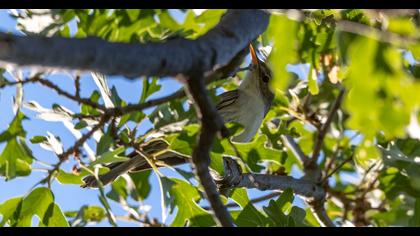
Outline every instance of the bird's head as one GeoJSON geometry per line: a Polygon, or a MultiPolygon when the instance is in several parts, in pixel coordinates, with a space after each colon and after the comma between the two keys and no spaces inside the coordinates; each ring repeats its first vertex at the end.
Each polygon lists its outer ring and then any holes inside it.
{"type": "Polygon", "coordinates": [[[258,86],[263,97],[266,103],[271,104],[274,98],[274,95],[270,88],[269,84],[272,78],[272,72],[268,65],[263,61],[258,58],[255,50],[251,43],[249,46],[251,57],[251,64],[250,69],[251,77],[258,80],[258,86]]]}

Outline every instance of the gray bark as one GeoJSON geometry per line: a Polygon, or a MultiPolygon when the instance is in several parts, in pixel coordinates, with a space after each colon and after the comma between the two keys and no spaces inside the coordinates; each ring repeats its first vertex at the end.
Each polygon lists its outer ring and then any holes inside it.
{"type": "Polygon", "coordinates": [[[24,36],[13,35],[0,32],[0,64],[13,64],[21,66],[28,66],[100,72],[109,75],[121,75],[131,78],[142,76],[175,76],[179,74],[190,75],[195,75],[213,70],[227,63],[242,49],[266,29],[270,17],[265,11],[247,9],[248,10],[228,10],[218,25],[196,40],[176,39],[158,43],[133,44],[125,43],[112,43],[98,38],[92,37],[81,39],[56,37],[24,36]]]}

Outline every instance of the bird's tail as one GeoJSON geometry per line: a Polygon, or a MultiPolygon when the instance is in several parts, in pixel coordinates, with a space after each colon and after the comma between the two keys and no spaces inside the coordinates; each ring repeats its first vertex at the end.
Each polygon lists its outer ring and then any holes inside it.
{"type": "MultiPolygon", "coordinates": [[[[130,160],[124,161],[125,162],[114,163],[107,166],[111,170],[104,174],[97,176],[103,185],[106,185],[112,182],[118,177],[128,172],[137,172],[147,170],[152,168],[147,161],[143,156],[139,155],[135,152],[129,154],[130,160]]],[[[169,145],[166,141],[159,139],[148,142],[145,146],[142,147],[144,153],[149,156],[154,156],[154,160],[157,167],[162,166],[169,165],[169,166],[181,164],[188,162],[188,158],[187,157],[169,150],[164,151],[169,145]]],[[[82,180],[86,183],[81,186],[84,188],[98,188],[98,182],[95,176],[89,175],[91,176],[87,176],[82,180]]]]}

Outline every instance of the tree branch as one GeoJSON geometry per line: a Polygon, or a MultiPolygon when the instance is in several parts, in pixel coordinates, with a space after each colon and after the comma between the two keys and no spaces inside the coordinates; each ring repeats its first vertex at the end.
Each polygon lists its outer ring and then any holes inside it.
{"type": "Polygon", "coordinates": [[[311,160],[311,164],[315,164],[316,163],[321,150],[325,135],[326,135],[329,129],[331,122],[340,106],[345,92],[345,88],[342,88],[339,93],[334,103],[331,108],[326,121],[322,126],[318,133],[317,138],[314,145],[314,148],[311,160]]]}
{"type": "Polygon", "coordinates": [[[209,153],[210,153],[215,136],[220,130],[223,137],[228,137],[228,131],[210,98],[206,93],[205,85],[203,80],[196,78],[186,78],[189,96],[195,101],[194,105],[196,110],[197,116],[201,121],[201,130],[199,136],[198,143],[194,149],[192,155],[192,160],[201,183],[203,186],[207,197],[213,210],[217,220],[221,225],[230,227],[234,226],[232,219],[229,212],[220,199],[218,190],[209,171],[210,157],[209,153]]]}
{"type": "Polygon", "coordinates": [[[261,10],[248,10],[228,10],[215,27],[196,40],[182,39],[176,39],[160,43],[131,44],[127,43],[113,43],[94,37],[90,37],[82,39],[54,37],[50,38],[38,36],[18,36],[0,32],[0,60],[6,64],[14,64],[20,66],[30,66],[71,70],[94,71],[110,75],[123,75],[129,78],[144,76],[175,76],[179,74],[189,75],[211,71],[222,65],[226,64],[241,50],[266,29],[269,19],[269,14],[261,10]]]}
{"type": "MultiPolygon", "coordinates": [[[[132,112],[144,110],[144,109],[159,105],[175,99],[179,99],[186,96],[185,89],[180,89],[167,96],[147,101],[143,103],[133,104],[129,104],[123,107],[118,107],[103,109],[105,110],[104,114],[109,116],[116,117],[132,112]]],[[[216,80],[227,78],[231,76],[236,72],[247,52],[248,45],[242,50],[226,65],[216,70],[216,71],[205,78],[205,83],[208,84],[216,80]]],[[[103,114],[86,115],[82,114],[74,114],[73,117],[82,119],[83,118],[94,118],[102,116],[103,114]]]]}
{"type": "Polygon", "coordinates": [[[320,226],[329,227],[335,227],[335,225],[327,214],[324,205],[324,200],[325,202],[324,198],[322,201],[315,201],[311,203],[312,207],[313,208],[311,208],[315,216],[318,220],[318,222],[322,225],[320,226]]]}
{"type": "Polygon", "coordinates": [[[219,188],[224,189],[244,187],[247,188],[255,188],[263,191],[266,190],[278,190],[283,191],[289,188],[291,188],[295,194],[297,194],[309,201],[319,201],[324,199],[326,194],[323,188],[322,188],[311,181],[303,179],[297,179],[290,176],[284,176],[261,174],[247,173],[243,173],[239,165],[231,158],[227,156],[223,156],[224,170],[224,177],[215,178],[219,188]]]}
{"type": "Polygon", "coordinates": [[[281,135],[281,140],[282,138],[283,143],[301,162],[303,166],[308,162],[308,158],[303,152],[294,140],[290,135],[281,135]]]}
{"type": "Polygon", "coordinates": [[[331,220],[326,213],[324,205],[325,201],[326,193],[325,189],[313,181],[309,180],[304,177],[300,179],[296,179],[290,176],[279,176],[260,174],[247,173],[243,174],[239,165],[231,158],[227,156],[223,156],[224,170],[224,177],[216,176],[216,180],[219,189],[227,189],[240,187],[251,188],[256,188],[260,190],[278,190],[283,191],[289,188],[293,190],[294,193],[304,198],[306,202],[310,205],[313,212],[322,226],[335,227],[334,223],[331,220]]]}
{"type": "Polygon", "coordinates": [[[73,95],[62,89],[50,81],[45,79],[42,79],[38,77],[34,77],[34,82],[39,82],[40,84],[53,90],[60,95],[65,97],[69,99],[77,102],[83,104],[88,105],[94,108],[101,110],[106,110],[106,107],[95,102],[92,102],[90,99],[84,98],[79,97],[81,96],[73,95]]]}

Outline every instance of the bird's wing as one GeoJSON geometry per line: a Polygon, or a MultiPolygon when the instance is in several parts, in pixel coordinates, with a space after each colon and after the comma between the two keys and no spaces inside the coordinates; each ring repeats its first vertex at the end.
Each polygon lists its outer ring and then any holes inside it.
{"type": "Polygon", "coordinates": [[[239,91],[237,90],[231,90],[233,91],[228,91],[223,93],[217,96],[220,98],[220,99],[216,107],[217,110],[221,110],[226,107],[234,103],[238,99],[239,95],[239,91]]]}

